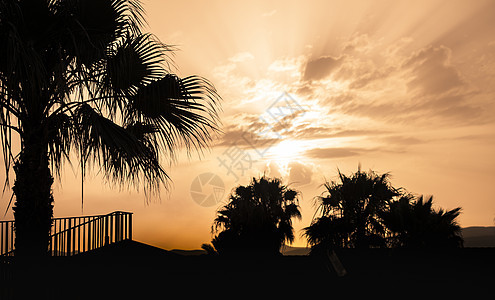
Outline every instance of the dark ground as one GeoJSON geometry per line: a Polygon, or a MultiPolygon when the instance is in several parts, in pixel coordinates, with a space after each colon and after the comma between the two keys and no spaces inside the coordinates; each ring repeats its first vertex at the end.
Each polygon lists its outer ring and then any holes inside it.
{"type": "Polygon", "coordinates": [[[256,299],[313,297],[353,299],[357,298],[388,299],[495,299],[495,248],[469,248],[448,250],[410,251],[395,249],[372,249],[364,251],[350,249],[336,252],[348,274],[338,278],[327,257],[283,256],[269,259],[243,258],[222,258],[203,255],[197,256],[185,256],[133,241],[125,241],[73,257],[53,257],[42,263],[26,262],[23,266],[14,261],[9,268],[13,271],[13,278],[3,275],[3,281],[0,285],[0,299],[9,299],[13,290],[24,299],[140,299],[195,298],[200,297],[256,299]]]}

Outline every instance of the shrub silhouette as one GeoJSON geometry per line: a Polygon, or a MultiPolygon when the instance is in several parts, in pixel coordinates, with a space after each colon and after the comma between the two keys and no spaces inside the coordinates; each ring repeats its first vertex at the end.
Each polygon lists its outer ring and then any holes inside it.
{"type": "Polygon", "coordinates": [[[294,242],[294,231],[292,225],[292,218],[301,218],[298,202],[298,192],[283,185],[279,179],[272,179],[264,177],[258,179],[254,178],[248,186],[238,186],[230,196],[228,203],[217,212],[217,216],[212,227],[212,232],[218,233],[212,240],[213,245],[219,254],[228,255],[242,254],[257,255],[275,255],[280,254],[280,249],[284,242],[294,242]]]}
{"type": "Polygon", "coordinates": [[[460,207],[447,211],[440,209],[436,210],[432,208],[433,198],[431,195],[425,202],[423,196],[418,197],[413,203],[411,196],[404,196],[397,201],[391,202],[388,210],[380,214],[384,224],[391,233],[390,241],[392,246],[396,247],[413,248],[442,248],[463,247],[463,239],[461,235],[461,229],[456,220],[460,213],[461,209],[460,207]]]}
{"type": "Polygon", "coordinates": [[[447,211],[440,209],[436,210],[432,208],[433,198],[429,197],[425,202],[422,195],[413,201],[414,197],[402,189],[393,188],[390,183],[388,174],[379,175],[372,171],[363,172],[360,169],[349,177],[339,172],[340,182],[327,182],[323,185],[326,189],[322,196],[316,197],[317,209],[311,225],[303,229],[303,234],[307,239],[312,248],[311,253],[321,253],[330,249],[347,248],[391,247],[415,248],[463,247],[463,240],[461,234],[461,229],[456,220],[462,208],[457,208],[447,211]]]}
{"type": "Polygon", "coordinates": [[[399,195],[400,191],[389,184],[389,174],[378,174],[372,171],[362,172],[359,167],[357,172],[349,176],[343,174],[339,171],[339,182],[333,181],[323,184],[326,190],[322,196],[316,197],[317,209],[313,220],[310,226],[303,229],[304,234],[312,248],[313,253],[323,250],[339,248],[355,248],[386,247],[386,229],[379,216],[386,209],[393,198],[399,195]]]}

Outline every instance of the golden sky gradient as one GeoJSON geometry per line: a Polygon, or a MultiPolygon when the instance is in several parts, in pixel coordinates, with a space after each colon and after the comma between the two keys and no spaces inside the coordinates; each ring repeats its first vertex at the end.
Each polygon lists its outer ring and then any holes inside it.
{"type": "MultiPolygon", "coordinates": [[[[117,210],[134,211],[134,236],[136,240],[167,248],[194,249],[211,240],[210,228],[216,211],[227,199],[227,195],[236,185],[249,183],[250,177],[262,175],[278,176],[303,194],[300,202],[303,219],[294,223],[297,239],[295,245],[304,247],[305,241],[300,237],[300,229],[309,225],[314,212],[313,198],[323,191],[320,184],[336,178],[338,168],[345,173],[356,171],[359,162],[363,169],[392,173],[392,184],[418,194],[433,195],[436,205],[448,209],[462,206],[461,226],[494,225],[495,207],[495,1],[433,1],[174,1],[144,0],[149,31],[157,35],[163,43],[174,45],[178,49],[173,57],[179,76],[196,74],[206,77],[215,85],[223,99],[222,132],[201,157],[180,155],[176,163],[166,165],[173,182],[169,191],[162,190],[161,198],[146,203],[143,193],[109,188],[96,173],[85,184],[84,214],[102,214],[117,210]],[[216,174],[226,186],[222,202],[210,207],[202,206],[193,201],[189,190],[195,177],[206,172],[216,174]],[[242,158],[229,170],[228,160],[235,154],[242,158]]],[[[80,177],[76,160],[72,170],[70,166],[54,188],[56,216],[81,215],[80,177]]],[[[0,205],[3,215],[10,196],[6,192],[0,205]]],[[[13,219],[10,210],[3,219],[13,219]]]]}

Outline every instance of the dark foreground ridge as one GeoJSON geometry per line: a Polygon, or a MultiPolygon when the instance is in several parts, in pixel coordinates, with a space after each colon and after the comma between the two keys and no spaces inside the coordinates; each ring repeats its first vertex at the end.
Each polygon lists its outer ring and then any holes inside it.
{"type": "MultiPolygon", "coordinates": [[[[349,249],[336,252],[348,274],[339,278],[326,257],[294,256],[282,256],[269,258],[239,257],[224,258],[216,256],[185,256],[135,241],[128,240],[72,257],[51,257],[42,262],[21,263],[13,261],[7,267],[13,271],[13,278],[2,278],[0,299],[9,299],[14,291],[21,292],[24,296],[40,299],[161,299],[173,297],[188,298],[221,295],[228,297],[260,297],[272,295],[284,296],[334,295],[354,297],[359,296],[371,296],[383,298],[419,297],[426,299],[450,296],[454,299],[466,297],[476,298],[493,294],[492,284],[495,277],[495,248],[466,248],[462,249],[419,251],[391,249],[372,249],[364,250],[349,249]],[[26,282],[31,282],[30,288],[26,288],[26,282]]],[[[4,264],[2,274],[6,275],[4,264]]]]}

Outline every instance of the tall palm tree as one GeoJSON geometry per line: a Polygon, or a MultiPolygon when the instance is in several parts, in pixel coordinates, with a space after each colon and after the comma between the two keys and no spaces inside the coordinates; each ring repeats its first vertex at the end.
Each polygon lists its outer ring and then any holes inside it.
{"type": "Polygon", "coordinates": [[[461,233],[461,228],[456,220],[460,214],[461,209],[460,207],[447,211],[440,209],[436,210],[432,208],[433,198],[431,195],[425,202],[422,195],[413,202],[410,201],[414,198],[410,197],[403,197],[397,201],[392,202],[389,209],[380,214],[384,224],[388,228],[392,234],[391,239],[391,245],[397,247],[414,248],[463,247],[463,239],[461,233]]]}
{"type": "Polygon", "coordinates": [[[53,211],[52,174],[60,174],[63,162],[69,160],[71,153],[76,153],[84,172],[86,166],[99,166],[109,181],[114,184],[144,188],[145,192],[156,191],[169,179],[160,162],[160,157],[166,154],[168,159],[173,159],[175,151],[181,146],[190,151],[200,149],[208,144],[212,131],[216,130],[219,97],[214,88],[207,80],[196,76],[180,78],[170,72],[169,56],[171,49],[151,34],[141,32],[145,22],[143,9],[139,0],[0,0],[0,137],[3,149],[3,156],[7,177],[12,167],[15,174],[13,189],[15,200],[13,208],[16,225],[16,255],[41,255],[46,253],[53,211]]]}
{"type": "Polygon", "coordinates": [[[339,171],[340,182],[334,181],[324,183],[326,191],[322,195],[316,198],[317,209],[311,225],[303,229],[304,233],[313,251],[324,250],[330,248],[360,248],[384,246],[386,229],[379,218],[379,213],[387,208],[388,203],[395,197],[399,195],[400,191],[392,187],[389,182],[389,173],[380,175],[372,171],[364,172],[358,167],[358,171],[350,176],[343,174],[339,171]]]}
{"type": "Polygon", "coordinates": [[[279,179],[270,179],[263,176],[259,179],[253,178],[250,184],[246,186],[238,186],[230,197],[230,201],[218,211],[212,228],[215,233],[222,230],[212,241],[213,245],[220,254],[229,254],[243,252],[248,252],[252,254],[279,254],[280,249],[284,242],[292,243],[294,239],[294,231],[292,225],[292,218],[301,218],[298,202],[298,192],[283,185],[279,179]]]}

